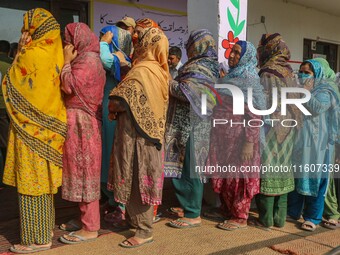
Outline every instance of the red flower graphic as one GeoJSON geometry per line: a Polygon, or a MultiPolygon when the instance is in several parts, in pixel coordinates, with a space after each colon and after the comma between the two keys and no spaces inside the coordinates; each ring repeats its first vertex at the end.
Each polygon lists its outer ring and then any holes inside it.
{"type": "Polygon", "coordinates": [[[222,40],[222,46],[225,50],[226,48],[225,54],[225,58],[228,59],[232,50],[233,46],[239,41],[239,39],[238,37],[234,38],[234,33],[231,31],[229,31],[228,34],[228,39],[226,39],[222,40]]]}
{"type": "Polygon", "coordinates": [[[46,44],[50,45],[53,44],[53,40],[51,39],[45,39],[46,44]]]}
{"type": "Polygon", "coordinates": [[[27,71],[26,68],[22,67],[19,69],[21,70],[21,74],[22,76],[26,76],[27,75],[27,71]]]}

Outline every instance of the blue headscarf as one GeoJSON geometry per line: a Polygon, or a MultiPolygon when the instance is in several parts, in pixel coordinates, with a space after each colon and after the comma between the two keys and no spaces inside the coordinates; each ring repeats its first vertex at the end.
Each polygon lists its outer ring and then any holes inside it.
{"type": "MultiPolygon", "coordinates": [[[[245,49],[245,53],[240,58],[239,63],[235,67],[231,67],[228,74],[217,82],[221,84],[233,84],[242,90],[246,103],[248,99],[247,92],[248,87],[253,89],[253,104],[258,110],[262,110],[266,109],[266,101],[265,94],[263,90],[263,87],[260,82],[260,78],[257,73],[256,69],[257,61],[256,54],[256,50],[254,46],[251,42],[243,41],[239,41],[242,49],[245,49]]],[[[231,95],[231,92],[227,89],[222,89],[218,91],[225,95],[231,95]]]]}
{"type": "Polygon", "coordinates": [[[244,55],[246,51],[247,47],[247,42],[245,41],[237,41],[239,42],[235,43],[241,47],[241,53],[240,57],[241,59],[244,55]]]}
{"type": "MultiPolygon", "coordinates": [[[[126,60],[131,64],[131,60],[129,56],[131,54],[132,46],[132,41],[131,34],[127,31],[120,28],[116,26],[106,26],[100,30],[100,34],[104,34],[109,31],[113,33],[113,36],[111,44],[109,44],[109,48],[111,53],[114,53],[118,51],[122,52],[124,55],[126,60]]],[[[113,55],[115,59],[114,63],[115,63],[114,71],[113,76],[114,76],[116,80],[120,81],[121,80],[120,67],[120,62],[115,60],[119,58],[114,55],[113,55]]]]}

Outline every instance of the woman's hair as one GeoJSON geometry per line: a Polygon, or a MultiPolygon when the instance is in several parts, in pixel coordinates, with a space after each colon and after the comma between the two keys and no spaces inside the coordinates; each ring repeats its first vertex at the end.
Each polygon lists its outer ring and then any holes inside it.
{"type": "Polygon", "coordinates": [[[315,71],[313,65],[308,61],[304,61],[300,66],[300,70],[302,66],[307,65],[308,65],[310,69],[313,73],[314,77],[315,75],[315,71]]]}

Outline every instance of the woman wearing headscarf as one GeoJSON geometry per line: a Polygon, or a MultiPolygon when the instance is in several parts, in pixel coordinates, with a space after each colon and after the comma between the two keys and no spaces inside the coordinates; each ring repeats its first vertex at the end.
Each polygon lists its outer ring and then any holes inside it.
{"type": "Polygon", "coordinates": [[[305,104],[312,116],[305,116],[303,120],[303,125],[298,134],[294,147],[293,163],[303,168],[296,174],[295,185],[295,190],[289,194],[288,203],[288,214],[292,219],[299,220],[302,214],[304,220],[300,228],[307,231],[314,231],[316,227],[322,220],[322,216],[324,211],[325,197],[330,176],[330,172],[333,172],[335,145],[337,141],[339,133],[340,97],[336,84],[331,80],[326,79],[326,75],[329,70],[323,68],[319,60],[312,59],[306,61],[301,64],[299,72],[299,77],[305,89],[310,90],[311,94],[311,99],[305,104]]]}
{"type": "MultiPolygon", "coordinates": [[[[334,172],[331,172],[330,175],[329,184],[327,189],[327,193],[325,199],[325,205],[324,209],[323,216],[326,220],[323,222],[323,226],[330,229],[335,229],[340,227],[340,211],[337,197],[335,181],[334,176],[334,172]]],[[[328,83],[334,84],[332,86],[336,92],[336,76],[335,72],[331,69],[327,60],[322,58],[315,58],[314,60],[318,61],[321,65],[325,78],[328,83]]],[[[335,157],[338,155],[335,151],[335,157]]]]}
{"type": "Polygon", "coordinates": [[[130,57],[132,40],[130,32],[127,31],[115,26],[105,26],[100,32],[101,39],[100,46],[100,57],[106,73],[106,82],[104,91],[103,106],[102,144],[102,156],[101,189],[108,198],[108,203],[109,207],[113,208],[113,212],[107,213],[104,219],[109,222],[111,222],[117,227],[122,226],[123,222],[125,219],[125,205],[115,202],[113,192],[107,189],[108,175],[110,164],[110,160],[116,124],[116,120],[110,121],[108,118],[109,110],[108,112],[109,96],[110,92],[113,90],[126,74],[131,67],[131,62],[130,57]]]}
{"type": "MultiPolygon", "coordinates": [[[[292,68],[288,62],[290,58],[290,52],[286,44],[279,33],[268,35],[263,35],[261,39],[257,50],[258,54],[258,64],[260,68],[259,75],[267,97],[266,109],[270,108],[272,104],[272,92],[273,88],[278,88],[278,103],[280,99],[281,88],[296,86],[293,81],[294,77],[292,68]]],[[[294,189],[294,180],[292,172],[271,173],[267,172],[261,175],[260,193],[256,197],[256,201],[259,212],[259,226],[270,227],[274,226],[279,227],[283,227],[286,219],[287,205],[287,194],[294,189]]],[[[295,132],[294,128],[285,127],[280,124],[282,119],[293,119],[299,122],[300,114],[298,109],[288,105],[287,114],[286,116],[281,115],[281,109],[279,104],[276,111],[267,117],[270,119],[279,119],[275,124],[265,124],[265,145],[261,154],[261,163],[265,166],[290,166],[295,132]]]]}
{"type": "Polygon", "coordinates": [[[208,142],[210,129],[201,113],[201,98],[202,94],[207,94],[207,112],[209,117],[212,113],[212,109],[216,104],[216,99],[213,90],[214,85],[219,75],[219,65],[217,59],[217,54],[215,41],[211,33],[205,29],[192,31],[187,42],[186,46],[188,61],[179,69],[179,73],[176,79],[170,82],[170,100],[166,127],[165,162],[164,171],[166,177],[172,177],[176,194],[184,213],[184,217],[170,222],[170,226],[177,228],[188,228],[202,225],[200,216],[201,212],[203,192],[203,183],[199,175],[196,175],[191,171],[196,161],[200,165],[204,165],[209,147],[208,142]]]}
{"type": "Polygon", "coordinates": [[[115,200],[126,205],[126,210],[129,216],[129,222],[136,230],[135,236],[131,237],[119,245],[130,248],[139,246],[153,241],[152,233],[153,211],[153,205],[161,205],[163,182],[162,155],[162,148],[164,137],[166,114],[168,103],[168,92],[169,70],[167,62],[168,46],[168,39],[159,28],[142,27],[137,20],[136,28],[138,39],[134,45],[135,49],[132,68],[118,86],[111,91],[109,109],[110,119],[117,119],[111,158],[111,165],[109,173],[108,188],[114,192],[115,200]]]}
{"type": "Polygon", "coordinates": [[[67,110],[67,119],[68,127],[67,138],[64,145],[62,198],[69,201],[78,202],[81,213],[80,219],[82,224],[82,229],[64,236],[59,239],[64,243],[72,244],[96,238],[100,227],[100,214],[99,210],[100,188],[100,179],[102,151],[101,137],[102,103],[105,80],[105,73],[100,58],[99,52],[100,48],[98,39],[86,24],[82,23],[71,23],[66,26],[65,31],[65,43],[64,54],[65,62],[61,74],[62,88],[65,93],[65,102],[67,110]]]}
{"type": "Polygon", "coordinates": [[[17,253],[29,253],[49,249],[52,244],[52,238],[55,221],[55,213],[53,196],[61,185],[62,181],[62,164],[63,146],[67,132],[66,117],[66,110],[61,95],[59,75],[64,62],[60,32],[60,26],[52,15],[44,9],[38,8],[26,12],[24,16],[24,24],[17,54],[12,66],[8,71],[4,79],[2,87],[7,109],[11,122],[5,171],[3,180],[5,184],[17,187],[19,198],[19,208],[21,244],[12,246],[11,251],[17,253]]]}
{"type": "MultiPolygon", "coordinates": [[[[259,172],[242,172],[242,169],[260,167],[260,124],[254,122],[252,126],[232,125],[218,125],[212,129],[209,155],[207,163],[208,166],[235,166],[236,173],[228,173],[218,174],[212,181],[213,188],[215,192],[219,193],[224,205],[226,205],[225,214],[231,218],[216,226],[225,230],[236,230],[246,227],[251,201],[254,196],[259,193],[260,180],[259,179],[259,172]]],[[[233,100],[230,90],[225,89],[217,90],[221,96],[222,104],[215,107],[213,117],[215,119],[223,119],[237,123],[241,123],[244,121],[254,120],[261,121],[261,117],[252,113],[249,109],[247,104],[248,96],[248,89],[252,88],[253,94],[253,104],[256,109],[260,110],[264,110],[266,106],[266,100],[260,80],[256,70],[257,61],[256,56],[256,49],[250,42],[244,41],[238,41],[234,46],[228,60],[229,68],[229,72],[224,78],[219,80],[217,84],[233,84],[243,91],[245,102],[245,115],[233,115],[233,100]]]]}
{"type": "MultiPolygon", "coordinates": [[[[151,28],[156,28],[162,30],[157,23],[153,20],[149,18],[143,18],[138,20],[137,21],[138,25],[135,30],[132,38],[133,42],[133,45],[139,44],[138,43],[139,34],[143,31],[141,30],[151,28]]],[[[154,205],[154,213],[153,222],[155,223],[159,221],[160,219],[161,218],[157,215],[158,205],[154,205]]],[[[164,161],[164,150],[162,153],[162,161],[164,161]]],[[[136,59],[137,56],[134,55],[136,59]]],[[[164,168],[163,164],[162,167],[163,168],[164,168]]]]}

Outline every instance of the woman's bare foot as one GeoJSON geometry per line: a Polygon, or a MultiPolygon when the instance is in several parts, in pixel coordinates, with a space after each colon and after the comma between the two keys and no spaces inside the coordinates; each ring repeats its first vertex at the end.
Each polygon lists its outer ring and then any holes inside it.
{"type": "Polygon", "coordinates": [[[182,208],[178,207],[170,207],[172,208],[168,209],[169,212],[176,215],[178,217],[183,218],[184,216],[184,210],[182,208]]]}
{"type": "Polygon", "coordinates": [[[224,230],[228,230],[233,231],[231,230],[243,229],[247,227],[247,220],[243,219],[241,219],[233,218],[229,220],[225,220],[224,222],[218,224],[217,227],[224,230]]]}

